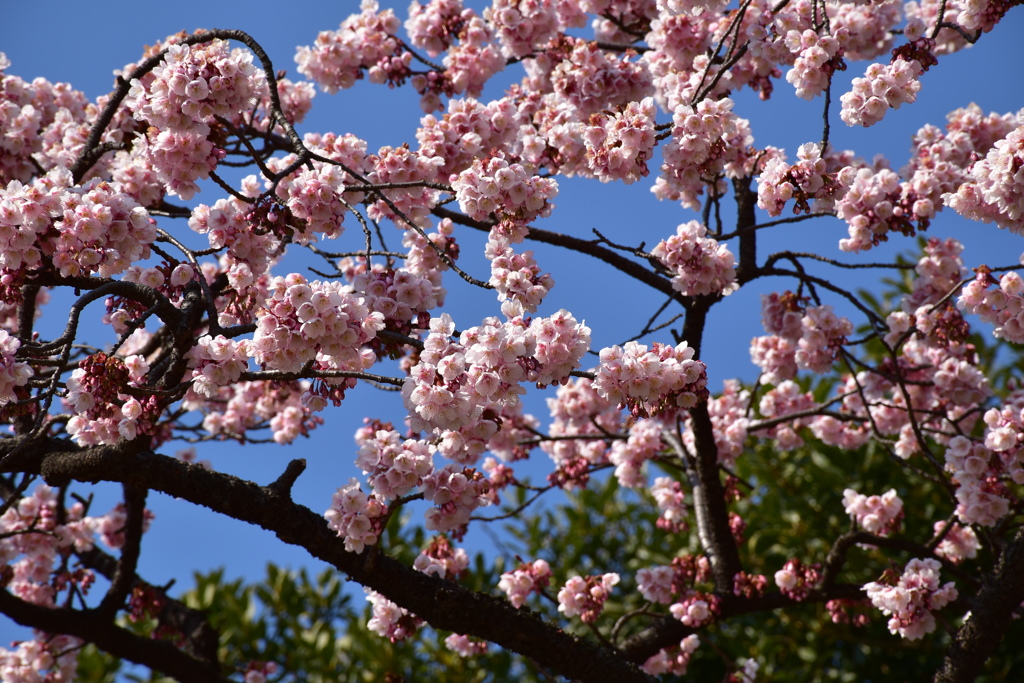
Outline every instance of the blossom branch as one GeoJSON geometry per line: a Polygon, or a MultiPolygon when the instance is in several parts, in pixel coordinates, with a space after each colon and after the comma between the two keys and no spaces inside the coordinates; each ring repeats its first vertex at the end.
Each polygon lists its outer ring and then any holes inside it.
{"type": "MultiPolygon", "coordinates": [[[[515,609],[508,602],[417,571],[388,556],[348,552],[322,516],[266,487],[225,474],[214,472],[127,444],[111,447],[81,448],[63,440],[47,439],[30,444],[17,458],[18,469],[40,473],[52,485],[63,485],[73,480],[86,482],[123,481],[171,495],[273,532],[282,541],[302,548],[438,628],[478,636],[533,659],[564,676],[598,682],[648,683],[651,679],[611,650],[579,639],[525,611],[515,609]]],[[[20,445],[21,436],[0,440],[0,457],[20,445]]],[[[8,601],[0,598],[0,611],[7,611],[8,601]]],[[[89,636],[102,648],[105,641],[89,636]]],[[[5,462],[4,471],[16,464],[5,462]]],[[[186,680],[211,680],[195,676],[186,680]]]]}

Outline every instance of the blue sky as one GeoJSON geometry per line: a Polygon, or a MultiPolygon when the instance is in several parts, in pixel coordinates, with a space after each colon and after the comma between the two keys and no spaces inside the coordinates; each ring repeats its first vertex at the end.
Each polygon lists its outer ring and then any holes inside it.
{"type": "MultiPolygon", "coordinates": [[[[140,58],[142,47],[177,31],[216,27],[244,29],[263,45],[276,66],[298,80],[293,59],[297,45],[311,45],[318,31],[334,29],[348,13],[359,10],[357,1],[293,0],[287,3],[222,3],[185,0],[156,6],[124,1],[27,3],[7,0],[0,25],[0,48],[13,63],[7,72],[28,79],[39,77],[68,82],[92,98],[111,90],[114,70],[140,58]]],[[[927,122],[942,126],[947,112],[975,101],[986,111],[1014,112],[1024,106],[1024,76],[1020,67],[1024,12],[1014,9],[1006,21],[974,48],[942,59],[938,67],[924,76],[918,104],[891,113],[873,129],[848,129],[838,118],[838,98],[851,78],[862,74],[866,63],[857,63],[838,79],[834,99],[832,141],[867,158],[883,152],[897,169],[906,162],[911,134],[927,122]]],[[[142,575],[157,585],[176,578],[180,587],[190,586],[190,571],[226,566],[228,576],[260,577],[267,560],[287,565],[317,565],[267,534],[153,493],[149,500],[158,517],[143,542],[142,575]]],[[[307,457],[309,468],[296,485],[295,498],[315,510],[327,509],[332,491],[356,474],[352,434],[365,414],[401,420],[398,397],[362,387],[351,393],[342,408],[325,411],[326,424],[311,438],[287,447],[214,444],[200,446],[200,457],[212,460],[215,468],[268,484],[293,457],[307,457]]],[[[554,214],[539,226],[587,238],[594,227],[620,243],[647,242],[649,248],[696,215],[670,203],[660,203],[647,191],[651,178],[630,186],[561,181],[554,214]]],[[[612,272],[576,255],[537,250],[539,264],[555,276],[556,286],[540,313],[549,314],[564,306],[593,327],[596,348],[626,340],[661,303],[617,279],[612,272]]],[[[415,143],[414,132],[421,113],[415,92],[364,84],[332,96],[318,91],[311,115],[298,131],[351,132],[367,140],[371,151],[385,144],[415,143]]],[[[759,295],[764,287],[740,291],[712,311],[704,351],[714,392],[726,377],[755,378],[747,349],[750,338],[759,334],[759,295]]],[[[745,94],[738,97],[737,114],[751,120],[756,144],[783,147],[793,156],[799,143],[820,140],[821,101],[799,101],[788,84],[781,80],[770,103],[761,103],[745,94]]],[[[992,226],[965,223],[946,211],[934,222],[929,234],[972,239],[965,256],[969,267],[985,262],[996,266],[1016,262],[1024,243],[992,226]]],[[[773,244],[839,256],[835,243],[847,233],[844,224],[826,219],[779,229],[771,238],[773,244]]],[[[469,292],[464,284],[448,278],[450,309],[460,329],[477,324],[482,316],[500,314],[491,293],[469,292]]],[[[482,235],[458,233],[463,251],[463,267],[486,280],[482,235]]],[[[103,513],[114,502],[112,489],[102,489],[95,513],[103,513]]],[[[195,201],[211,203],[222,195],[207,186],[195,201]]],[[[546,423],[542,394],[527,404],[546,423]]],[[[890,250],[846,257],[852,262],[876,260],[890,250]]],[[[361,242],[362,237],[349,231],[334,248],[361,242]]],[[[63,311],[53,306],[49,324],[63,326],[63,311]]],[[[0,643],[16,632],[0,619],[0,643]]],[[[406,2],[386,3],[404,17],[406,2]]],[[[180,235],[189,231],[183,224],[164,225],[180,235]]],[[[905,239],[897,248],[913,249],[913,242],[905,239]]],[[[484,98],[500,96],[500,88],[486,92],[484,98]]]]}

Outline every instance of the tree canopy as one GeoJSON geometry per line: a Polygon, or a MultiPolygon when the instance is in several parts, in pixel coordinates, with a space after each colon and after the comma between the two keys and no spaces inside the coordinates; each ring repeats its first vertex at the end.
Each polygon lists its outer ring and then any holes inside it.
{"type": "Polygon", "coordinates": [[[875,156],[867,139],[837,132],[885,126],[927,88],[958,89],[946,65],[968,46],[982,54],[1017,1],[518,0],[413,2],[404,16],[366,0],[358,11],[295,52],[295,80],[252,34],[231,28],[180,32],[144,49],[101,98],[29,74],[0,54],[0,422],[0,612],[33,634],[0,650],[0,681],[508,681],[1006,680],[1024,661],[1014,647],[1024,595],[1024,389],[1021,385],[1024,285],[1015,237],[1024,232],[1024,109],[989,113],[968,100],[932,116],[903,147],[875,156]],[[196,572],[162,585],[141,569],[156,495],[196,508],[212,526],[227,518],[302,551],[317,568],[269,564],[256,581],[205,568],[193,547],[174,551],[196,572]],[[346,111],[345,91],[360,83],[415,91],[424,117],[375,151],[339,116],[332,130],[306,126],[313,106],[346,111]],[[815,112],[815,126],[788,130],[797,147],[759,135],[759,121],[781,100],[786,111],[815,112]],[[330,500],[302,497],[295,486],[313,462],[345,460],[330,500]],[[213,455],[221,443],[282,458],[269,479],[251,478],[237,461],[213,455]],[[738,358],[713,353],[735,345],[741,318],[760,318],[762,328],[738,358]],[[345,414],[363,418],[351,441],[334,440],[329,428],[345,414]],[[982,262],[972,244],[1002,246],[982,262]],[[113,484],[116,504],[99,509],[113,484]]]}

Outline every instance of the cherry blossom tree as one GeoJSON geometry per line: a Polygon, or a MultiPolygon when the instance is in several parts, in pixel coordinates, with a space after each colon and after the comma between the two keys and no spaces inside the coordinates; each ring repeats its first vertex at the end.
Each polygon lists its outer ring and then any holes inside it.
{"type": "Polygon", "coordinates": [[[35,635],[0,651],[0,681],[111,680],[120,659],[177,681],[399,680],[403,679],[645,681],[690,675],[695,680],[854,680],[870,675],[942,681],[999,680],[1024,662],[1011,643],[1024,598],[1024,392],[1018,380],[1024,336],[1024,285],[1014,253],[999,263],[972,262],[943,226],[970,219],[976,235],[1024,232],[1024,110],[988,113],[968,102],[919,129],[905,151],[869,160],[831,144],[832,125],[870,128],[941,81],[947,55],[985,42],[1017,1],[501,0],[476,8],[457,0],[414,1],[404,16],[365,0],[360,10],[297,51],[294,81],[250,34],[231,29],[172,34],[119,71],[112,91],[94,102],[68,84],[26,78],[0,53],[0,492],[0,612],[35,635]],[[162,521],[146,507],[154,491],[263,530],[333,568],[316,578],[272,567],[259,587],[205,574],[185,593],[149,582],[139,566],[145,532],[162,521]],[[242,479],[203,454],[215,441],[274,451],[316,436],[341,410],[362,411],[355,389],[374,386],[392,401],[389,413],[368,414],[345,452],[352,469],[329,500],[299,500],[292,489],[308,463],[295,457],[268,483],[242,479]],[[425,116],[375,152],[353,130],[305,131],[305,115],[359,81],[416,91],[425,116]],[[588,234],[558,210],[560,185],[634,184],[639,222],[644,200],[670,204],[679,215],[672,225],[603,226],[588,234]],[[596,277],[622,280],[623,297],[606,305],[645,312],[638,328],[588,325],[556,287],[559,253],[588,259],[596,277]],[[723,385],[708,383],[707,350],[733,331],[712,313],[744,290],[760,298],[763,333],[749,343],[755,375],[735,367],[715,369],[723,385]],[[790,152],[757,139],[757,102],[748,93],[821,112],[821,124],[790,152]],[[838,232],[832,253],[810,253],[786,236],[795,222],[838,232]],[[96,509],[94,485],[117,484],[121,500],[110,510],[96,509]],[[484,292],[488,310],[458,305],[466,291],[484,292]],[[832,87],[835,73],[859,72],[846,93],[832,87]],[[339,576],[362,588],[360,607],[339,576]],[[864,273],[882,283],[864,291],[864,273]]]}

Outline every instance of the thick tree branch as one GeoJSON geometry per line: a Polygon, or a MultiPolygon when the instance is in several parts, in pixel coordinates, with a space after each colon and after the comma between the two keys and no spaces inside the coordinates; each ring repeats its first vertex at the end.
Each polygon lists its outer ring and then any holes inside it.
{"type": "Polygon", "coordinates": [[[968,620],[960,627],[948,651],[944,662],[934,679],[936,683],[968,683],[975,680],[981,673],[985,662],[993,655],[1001,642],[1015,612],[1024,600],[1024,529],[1020,529],[1012,541],[1003,551],[992,574],[986,580],[976,599],[976,604],[968,620]]]}
{"type": "Polygon", "coordinates": [[[48,633],[72,635],[94,644],[102,650],[118,658],[143,665],[164,673],[184,683],[229,683],[229,679],[222,676],[218,667],[179,649],[170,643],[137,635],[117,626],[108,619],[92,610],[81,611],[64,608],[50,608],[32,604],[15,597],[5,590],[0,590],[0,611],[21,625],[34,628],[48,633]]]}
{"type": "MultiPolygon", "coordinates": [[[[648,676],[612,651],[570,635],[528,611],[516,609],[504,599],[471,591],[457,584],[420,573],[381,553],[350,553],[321,516],[270,488],[147,451],[134,452],[127,446],[81,449],[64,440],[41,439],[21,450],[16,460],[20,470],[39,472],[50,483],[117,481],[160,491],[271,531],[283,542],[298,546],[349,575],[353,580],[380,593],[439,629],[474,635],[524,655],[562,675],[586,681],[611,682],[650,681],[648,676]]],[[[15,449],[22,438],[14,437],[0,441],[0,455],[15,449]]]]}
{"type": "Polygon", "coordinates": [[[110,620],[124,605],[127,597],[135,581],[135,573],[141,549],[141,538],[144,532],[146,489],[124,483],[123,487],[126,516],[124,535],[125,540],[121,550],[121,557],[117,564],[111,581],[111,585],[96,611],[110,620]]]}

